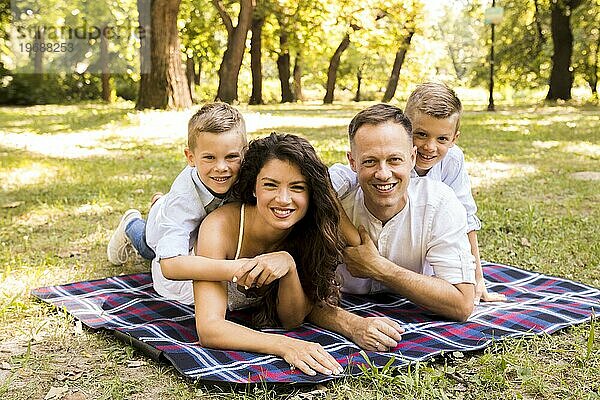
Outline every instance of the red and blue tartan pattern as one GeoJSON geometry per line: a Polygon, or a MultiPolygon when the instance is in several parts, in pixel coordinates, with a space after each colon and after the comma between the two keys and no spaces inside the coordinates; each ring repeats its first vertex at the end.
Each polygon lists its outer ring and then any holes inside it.
{"type": "MultiPolygon", "coordinates": [[[[600,290],[570,280],[543,275],[500,264],[484,263],[484,271],[489,290],[506,294],[510,301],[503,303],[480,303],[467,322],[461,323],[442,320],[397,295],[381,294],[370,296],[343,295],[342,307],[361,316],[386,316],[399,322],[406,330],[399,345],[389,352],[366,352],[373,365],[383,366],[394,356],[394,366],[402,366],[427,359],[442,352],[471,351],[484,348],[494,340],[555,332],[559,329],[588,321],[593,313],[600,314],[600,290]]],[[[279,357],[239,351],[226,351],[204,348],[198,345],[192,306],[166,300],[153,291],[150,274],[134,274],[103,279],[35,289],[33,295],[70,313],[90,328],[115,330],[156,349],[185,376],[195,379],[241,383],[256,382],[268,382],[311,383],[322,382],[335,378],[318,374],[312,378],[297,370],[291,371],[288,364],[279,357]]],[[[359,365],[366,363],[357,346],[342,336],[306,323],[296,330],[268,329],[264,330],[319,343],[340,362],[349,376],[361,373],[359,365]]],[[[247,321],[247,315],[236,311],[228,317],[239,322],[247,321]]]]}

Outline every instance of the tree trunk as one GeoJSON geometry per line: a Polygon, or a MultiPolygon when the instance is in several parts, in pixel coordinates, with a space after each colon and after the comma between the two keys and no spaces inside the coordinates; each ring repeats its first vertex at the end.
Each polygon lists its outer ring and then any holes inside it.
{"type": "Polygon", "coordinates": [[[326,92],[323,102],[325,104],[333,104],[335,85],[337,76],[337,72],[340,62],[342,53],[347,49],[350,43],[350,35],[351,34],[347,33],[332,56],[328,69],[327,77],[326,92]]]}
{"type": "Polygon", "coordinates": [[[224,53],[218,74],[219,76],[219,84],[216,99],[220,100],[227,103],[232,103],[238,99],[238,95],[237,90],[239,73],[241,66],[245,49],[245,44],[248,31],[250,27],[254,7],[253,0],[240,0],[240,11],[238,17],[238,25],[234,27],[231,19],[225,10],[223,4],[218,0],[212,0],[213,5],[216,7],[227,30],[228,34],[227,47],[224,53]]]}
{"type": "Polygon", "coordinates": [[[261,58],[262,54],[262,30],[265,20],[264,16],[255,14],[252,19],[251,30],[251,44],[250,49],[251,61],[252,89],[251,96],[248,103],[252,105],[264,104],[262,96],[262,62],[261,58]]]}
{"type": "Polygon", "coordinates": [[[361,100],[361,92],[362,74],[362,70],[359,68],[357,71],[356,77],[357,79],[357,88],[355,96],[353,100],[353,101],[358,102],[362,101],[361,100]]]}
{"type": "Polygon", "coordinates": [[[598,99],[597,84],[598,86],[598,71],[600,60],[600,34],[598,34],[595,49],[595,53],[593,59],[592,71],[591,71],[589,83],[592,92],[592,96],[594,99],[598,99]]]}
{"type": "Polygon", "coordinates": [[[189,86],[190,98],[193,103],[194,100],[195,84],[196,80],[195,63],[193,56],[187,55],[186,62],[186,73],[187,83],[189,86]]]}
{"type": "MultiPolygon", "coordinates": [[[[177,16],[181,0],[138,0],[138,8],[150,7],[150,32],[146,32],[150,40],[150,62],[149,71],[141,74],[140,87],[136,109],[155,108],[160,109],[187,108],[192,105],[189,89],[183,66],[177,24],[177,16]]],[[[140,10],[140,25],[145,26],[147,21],[142,19],[142,15],[145,11],[140,10]]]]}
{"type": "Polygon", "coordinates": [[[278,74],[281,88],[281,103],[293,102],[294,100],[292,89],[290,83],[290,67],[291,65],[288,44],[288,33],[281,26],[281,32],[279,37],[280,41],[280,53],[277,59],[278,74]]]}
{"type": "Polygon", "coordinates": [[[199,86],[201,81],[202,65],[202,58],[198,58],[197,61],[198,69],[197,67],[197,72],[194,76],[194,82],[196,86],[199,86]]]}
{"type": "Polygon", "coordinates": [[[415,31],[410,30],[408,33],[396,54],[392,70],[382,101],[386,103],[390,101],[394,97],[398,82],[401,69],[407,52],[410,46],[411,41],[415,31]]]}
{"type": "Polygon", "coordinates": [[[551,7],[551,32],[553,40],[553,45],[552,66],[549,83],[549,89],[546,100],[567,100],[571,99],[571,90],[573,82],[573,74],[571,70],[571,58],[573,50],[573,37],[570,24],[570,16],[573,10],[581,4],[581,0],[566,0],[553,2],[551,7]]]}
{"type": "Polygon", "coordinates": [[[34,43],[33,47],[34,49],[33,53],[34,61],[34,74],[39,75],[43,74],[43,56],[44,52],[41,49],[41,45],[44,44],[44,31],[42,27],[37,27],[35,36],[34,37],[34,43]]]}
{"type": "Polygon", "coordinates": [[[294,96],[297,101],[304,101],[304,97],[302,87],[302,60],[301,53],[297,52],[294,65],[293,72],[293,84],[294,96]]]}
{"type": "Polygon", "coordinates": [[[101,71],[102,93],[102,99],[106,102],[110,103],[112,100],[112,93],[110,81],[111,79],[109,68],[109,57],[108,42],[106,37],[107,31],[106,25],[102,30],[100,37],[100,63],[101,71]]]}

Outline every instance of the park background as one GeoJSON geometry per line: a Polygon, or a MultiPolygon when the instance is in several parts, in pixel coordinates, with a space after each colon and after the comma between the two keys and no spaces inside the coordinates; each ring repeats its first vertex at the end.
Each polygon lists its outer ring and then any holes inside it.
{"type": "Polygon", "coordinates": [[[489,111],[491,28],[483,19],[492,1],[287,1],[118,0],[112,1],[1,1],[0,6],[0,337],[0,397],[10,399],[123,399],[170,398],[309,399],[332,398],[359,399],[386,398],[595,399],[600,397],[600,330],[595,320],[551,336],[504,341],[475,354],[450,354],[400,371],[374,370],[360,378],[347,378],[316,387],[220,387],[185,381],[167,364],[156,363],[104,333],[88,334],[67,314],[34,301],[28,294],[31,288],[149,270],[141,259],[116,268],[106,261],[105,246],[123,211],[133,207],[146,211],[151,193],[166,190],[183,165],[187,121],[200,104],[217,98],[237,105],[245,115],[252,138],[274,130],[301,134],[309,139],[327,164],[345,161],[347,123],[357,111],[380,100],[403,106],[410,91],[421,81],[443,81],[456,89],[465,106],[460,144],[465,154],[483,227],[479,239],[483,258],[575,280],[600,288],[600,196],[597,185],[600,178],[600,113],[597,96],[600,35],[600,2],[596,0],[559,0],[495,1],[504,11],[503,20],[494,26],[494,111],[489,111]]]}

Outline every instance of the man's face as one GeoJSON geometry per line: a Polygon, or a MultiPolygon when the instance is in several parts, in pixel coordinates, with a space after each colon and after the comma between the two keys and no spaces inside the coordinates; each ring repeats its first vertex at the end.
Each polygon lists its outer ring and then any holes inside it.
{"type": "Polygon", "coordinates": [[[204,133],[198,136],[195,149],[191,150],[186,147],[185,154],[189,165],[197,168],[199,178],[204,184],[214,195],[219,196],[227,193],[237,179],[241,164],[242,156],[242,152],[245,144],[242,136],[236,132],[228,132],[220,134],[204,133]]]}
{"type": "Polygon", "coordinates": [[[363,125],[357,131],[348,156],[351,168],[357,173],[359,183],[364,193],[365,204],[367,208],[376,218],[385,223],[405,207],[407,199],[406,191],[409,183],[410,173],[415,164],[416,150],[402,125],[394,122],[387,122],[379,125],[363,125]]]}
{"type": "Polygon", "coordinates": [[[416,170],[419,175],[425,175],[429,169],[442,160],[448,151],[454,144],[460,133],[456,130],[459,114],[455,114],[445,119],[440,119],[418,112],[412,120],[413,134],[413,142],[417,149],[416,166],[416,170]]]}

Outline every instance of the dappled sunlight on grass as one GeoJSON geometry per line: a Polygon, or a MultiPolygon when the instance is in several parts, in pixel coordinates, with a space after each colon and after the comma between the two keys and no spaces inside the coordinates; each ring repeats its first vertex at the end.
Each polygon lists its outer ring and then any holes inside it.
{"type": "Polygon", "coordinates": [[[595,158],[600,157],[600,145],[589,142],[580,142],[558,141],[553,140],[549,141],[536,141],[532,142],[532,146],[541,149],[557,149],[562,152],[571,153],[579,155],[588,156],[595,158]]]}
{"type": "Polygon", "coordinates": [[[537,172],[537,168],[531,165],[493,161],[484,161],[482,162],[467,162],[467,167],[473,188],[478,188],[490,186],[497,184],[503,180],[506,180],[515,177],[523,177],[537,172]]]}
{"type": "Polygon", "coordinates": [[[33,162],[26,167],[21,167],[12,169],[5,171],[0,170],[0,188],[3,190],[9,190],[22,187],[38,185],[54,178],[58,173],[60,169],[56,166],[51,166],[37,162],[33,162]]]}

